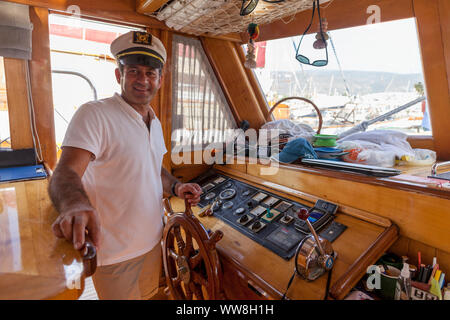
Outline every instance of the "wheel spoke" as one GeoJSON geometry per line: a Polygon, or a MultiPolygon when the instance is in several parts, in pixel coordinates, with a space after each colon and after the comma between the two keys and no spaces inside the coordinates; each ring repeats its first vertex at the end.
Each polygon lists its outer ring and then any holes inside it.
{"type": "Polygon", "coordinates": [[[196,268],[201,261],[202,261],[202,257],[199,251],[196,255],[192,256],[189,260],[189,267],[192,269],[196,268]]]}
{"type": "Polygon", "coordinates": [[[207,287],[208,285],[207,279],[204,277],[199,273],[195,271],[191,271],[191,275],[193,282],[204,286],[207,287]]]}
{"type": "Polygon", "coordinates": [[[176,261],[179,257],[177,253],[173,250],[172,249],[168,249],[169,251],[169,256],[171,257],[176,261]]]}
{"type": "Polygon", "coordinates": [[[172,278],[171,279],[172,285],[173,287],[177,287],[180,286],[181,282],[181,278],[178,274],[176,277],[172,278]]]}
{"type": "Polygon", "coordinates": [[[192,300],[193,293],[192,292],[190,287],[190,283],[187,285],[182,286],[184,287],[185,295],[187,300],[192,300]]]}
{"type": "Polygon", "coordinates": [[[203,292],[202,291],[201,286],[196,284],[192,282],[189,284],[193,292],[197,298],[197,300],[204,300],[203,292]]]}
{"type": "Polygon", "coordinates": [[[173,232],[175,236],[177,242],[178,250],[179,252],[183,252],[183,251],[185,247],[186,246],[181,234],[180,228],[179,226],[175,226],[173,229],[173,232]]]}
{"type": "Polygon", "coordinates": [[[193,246],[192,237],[191,233],[187,232],[186,235],[186,240],[185,247],[183,251],[183,254],[186,256],[190,256],[193,251],[193,246]]]}

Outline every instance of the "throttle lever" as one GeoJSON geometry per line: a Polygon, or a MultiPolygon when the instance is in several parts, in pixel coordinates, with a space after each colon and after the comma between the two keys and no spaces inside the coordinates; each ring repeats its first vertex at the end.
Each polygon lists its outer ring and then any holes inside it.
{"type": "Polygon", "coordinates": [[[297,216],[302,220],[304,220],[311,232],[315,240],[318,247],[319,251],[321,255],[325,255],[325,253],[323,249],[319,240],[319,238],[314,228],[308,219],[310,212],[305,208],[299,208],[301,209],[297,212],[297,216]]]}

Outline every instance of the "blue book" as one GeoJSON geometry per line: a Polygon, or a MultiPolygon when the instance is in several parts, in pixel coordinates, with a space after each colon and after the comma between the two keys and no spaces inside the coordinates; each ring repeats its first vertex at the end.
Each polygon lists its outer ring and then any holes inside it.
{"type": "Polygon", "coordinates": [[[0,168],[0,182],[10,182],[26,180],[45,179],[47,175],[43,165],[34,165],[30,166],[24,166],[14,167],[0,168]]]}

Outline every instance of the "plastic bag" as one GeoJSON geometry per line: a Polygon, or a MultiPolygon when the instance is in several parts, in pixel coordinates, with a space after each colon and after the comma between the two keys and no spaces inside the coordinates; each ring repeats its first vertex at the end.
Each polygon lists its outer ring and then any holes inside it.
{"type": "Polygon", "coordinates": [[[423,166],[432,165],[436,160],[436,152],[431,150],[425,149],[413,149],[414,151],[414,156],[412,157],[404,157],[397,163],[400,165],[423,166]]]}
{"type": "Polygon", "coordinates": [[[393,167],[395,164],[396,157],[393,152],[368,149],[354,148],[356,149],[344,150],[350,153],[342,157],[344,161],[349,162],[370,165],[374,166],[389,167],[393,167]]]}
{"type": "MultiPolygon", "coordinates": [[[[283,120],[278,120],[272,121],[262,125],[260,129],[268,130],[269,131],[274,129],[279,130],[280,134],[284,133],[288,133],[293,136],[288,140],[293,140],[297,138],[305,138],[308,142],[312,143],[313,137],[316,133],[310,126],[306,124],[298,123],[285,119],[281,119],[283,120]]],[[[270,137],[270,133],[266,136],[270,137]]]]}

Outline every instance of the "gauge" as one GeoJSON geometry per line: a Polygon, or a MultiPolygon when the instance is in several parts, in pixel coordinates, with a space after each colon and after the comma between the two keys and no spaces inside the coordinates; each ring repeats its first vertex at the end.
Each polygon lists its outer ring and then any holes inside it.
{"type": "Polygon", "coordinates": [[[229,202],[225,202],[222,207],[224,208],[222,209],[228,209],[230,208],[235,204],[231,201],[227,201],[229,202]]]}
{"type": "Polygon", "coordinates": [[[219,198],[223,200],[227,200],[233,198],[235,196],[236,192],[236,190],[234,189],[225,189],[219,194],[219,198]]]}

